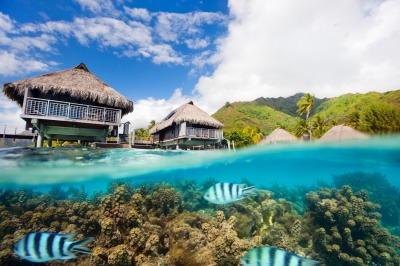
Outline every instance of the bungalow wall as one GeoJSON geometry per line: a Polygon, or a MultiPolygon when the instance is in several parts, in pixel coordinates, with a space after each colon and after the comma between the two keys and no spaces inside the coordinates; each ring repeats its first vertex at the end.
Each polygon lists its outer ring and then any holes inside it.
{"type": "Polygon", "coordinates": [[[194,124],[186,122],[182,122],[179,126],[179,124],[172,123],[174,124],[154,134],[154,142],[158,142],[172,140],[181,136],[186,136],[186,129],[192,127],[192,128],[213,129],[217,129],[217,128],[210,126],[202,125],[198,124],[194,124]]]}

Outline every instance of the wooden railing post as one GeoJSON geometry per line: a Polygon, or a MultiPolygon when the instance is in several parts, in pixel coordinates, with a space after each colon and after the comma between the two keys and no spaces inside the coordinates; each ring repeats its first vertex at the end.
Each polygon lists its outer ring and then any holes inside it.
{"type": "Polygon", "coordinates": [[[26,114],[26,103],[28,96],[28,90],[30,90],[26,87],[25,86],[25,91],[23,105],[23,114],[26,114]]]}
{"type": "Polygon", "coordinates": [[[44,115],[49,116],[50,114],[49,115],[50,109],[50,107],[49,109],[50,105],[50,100],[48,100],[47,103],[46,110],[46,114],[44,115]]]}
{"type": "Polygon", "coordinates": [[[68,107],[67,118],[70,118],[70,111],[71,107],[70,103],[68,103],[68,107]]]}

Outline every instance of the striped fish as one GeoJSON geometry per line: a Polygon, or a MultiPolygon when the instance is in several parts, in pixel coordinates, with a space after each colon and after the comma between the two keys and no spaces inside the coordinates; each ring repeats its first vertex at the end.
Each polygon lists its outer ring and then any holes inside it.
{"type": "Polygon", "coordinates": [[[307,259],[285,250],[274,247],[267,246],[255,248],[246,253],[241,260],[241,263],[245,266],[311,266],[321,264],[321,262],[307,259]]]}
{"type": "Polygon", "coordinates": [[[77,234],[59,234],[43,232],[35,232],[27,235],[20,240],[18,242],[14,247],[13,252],[22,258],[32,262],[44,262],[54,260],[63,260],[72,259],[76,257],[71,251],[79,252],[87,254],[92,254],[92,251],[84,246],[95,239],[91,237],[71,242],[71,239],[77,234]]]}
{"type": "Polygon", "coordinates": [[[225,204],[244,199],[247,195],[257,196],[257,194],[253,191],[257,188],[254,186],[245,188],[245,184],[222,183],[217,183],[206,191],[204,198],[209,201],[216,204],[225,204]]]}

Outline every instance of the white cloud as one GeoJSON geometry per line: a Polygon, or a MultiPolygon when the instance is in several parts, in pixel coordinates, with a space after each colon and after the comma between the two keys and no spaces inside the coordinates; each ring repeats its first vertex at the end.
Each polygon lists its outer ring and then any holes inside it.
{"type": "Polygon", "coordinates": [[[0,75],[7,76],[13,76],[32,72],[39,71],[45,71],[49,68],[47,64],[37,60],[24,57],[19,57],[12,53],[0,49],[0,75]]]}
{"type": "Polygon", "coordinates": [[[125,6],[124,7],[124,11],[130,16],[135,19],[139,19],[148,22],[150,21],[152,17],[150,13],[149,13],[147,9],[141,8],[129,8],[125,6]]]}
{"type": "Polygon", "coordinates": [[[19,108],[0,110],[0,134],[4,132],[4,126],[6,126],[5,131],[6,129],[6,133],[10,134],[15,132],[15,129],[17,129],[17,133],[21,132],[25,130],[25,124],[24,120],[20,118],[21,111],[19,108]]]}
{"type": "Polygon", "coordinates": [[[230,0],[229,4],[231,19],[227,36],[219,40],[218,53],[211,58],[220,64],[211,76],[204,76],[200,78],[193,93],[200,94],[203,101],[208,104],[213,113],[227,101],[252,100],[258,97],[269,97],[290,96],[297,92],[312,92],[318,97],[331,97],[351,92],[385,91],[399,89],[400,79],[400,30],[400,1],[396,0],[377,1],[341,0],[333,2],[299,1],[230,0]]]}
{"type": "Polygon", "coordinates": [[[135,129],[142,128],[140,127],[146,128],[151,120],[155,120],[157,122],[161,121],[164,117],[172,111],[179,107],[185,103],[190,101],[192,98],[182,95],[182,88],[177,88],[169,99],[161,99],[157,100],[153,98],[149,98],[140,100],[134,105],[134,111],[128,115],[124,116],[122,120],[123,122],[130,121],[135,129]]]}
{"type": "Polygon", "coordinates": [[[219,23],[223,22],[227,19],[224,15],[220,13],[202,12],[193,12],[181,14],[175,13],[171,13],[159,12],[157,16],[157,24],[156,22],[155,30],[162,40],[167,41],[175,42],[179,42],[179,38],[186,36],[192,36],[199,35],[203,33],[201,26],[205,24],[219,23]]]}
{"type": "Polygon", "coordinates": [[[14,26],[13,23],[13,22],[8,15],[6,15],[0,12],[0,31],[8,32],[12,30],[14,26]]]}
{"type": "Polygon", "coordinates": [[[17,132],[21,132],[25,130],[25,122],[20,118],[21,110],[17,104],[6,97],[7,96],[0,95],[0,136],[4,131],[4,125],[5,127],[6,133],[14,133],[16,128],[17,128],[17,132]]]}
{"type": "Polygon", "coordinates": [[[18,108],[18,104],[17,106],[16,102],[12,101],[5,96],[1,95],[0,96],[0,108],[6,109],[17,108],[18,108]]]}
{"type": "Polygon", "coordinates": [[[99,14],[108,15],[116,17],[120,15],[122,13],[118,10],[117,10],[111,0],[73,0],[76,2],[80,5],[83,10],[88,10],[97,15],[99,14]]]}
{"type": "Polygon", "coordinates": [[[207,47],[209,45],[209,41],[207,39],[203,39],[197,38],[195,39],[191,39],[185,40],[186,45],[191,49],[198,49],[207,47]]]}
{"type": "MultiPolygon", "coordinates": [[[[47,53],[58,54],[57,46],[61,43],[67,46],[70,38],[76,38],[80,44],[90,47],[94,46],[103,52],[110,49],[113,54],[120,56],[149,58],[155,64],[189,65],[200,51],[190,51],[184,54],[175,49],[175,45],[185,42],[189,48],[198,50],[209,46],[211,37],[204,35],[202,27],[207,24],[222,24],[227,17],[219,13],[201,12],[194,12],[182,14],[161,12],[151,13],[146,9],[140,8],[130,8],[123,6],[125,13],[118,11],[111,0],[75,0],[83,9],[94,13],[95,17],[77,16],[71,21],[48,21],[44,23],[28,23],[20,25],[8,16],[0,12],[0,51],[4,51],[0,56],[12,63],[10,68],[6,65],[6,61],[0,62],[0,75],[8,75],[25,74],[46,69],[50,66],[54,66],[57,62],[46,62],[47,53]],[[25,62],[27,67],[18,68],[25,62]],[[157,21],[152,21],[152,17],[158,17],[157,21]]],[[[124,3],[118,1],[118,6],[124,3]]]]}
{"type": "Polygon", "coordinates": [[[91,41],[97,41],[102,46],[110,46],[115,47],[132,45],[138,45],[143,46],[151,43],[152,39],[150,31],[148,27],[138,22],[129,25],[122,21],[117,19],[102,17],[98,17],[94,18],[76,18],[72,26],[73,30],[73,33],[82,44],[87,44],[91,41]]]}

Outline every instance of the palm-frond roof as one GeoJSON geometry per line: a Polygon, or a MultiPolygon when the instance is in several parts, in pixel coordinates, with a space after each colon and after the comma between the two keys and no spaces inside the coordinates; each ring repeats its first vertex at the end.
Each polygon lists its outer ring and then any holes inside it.
{"type": "Polygon", "coordinates": [[[275,143],[284,142],[293,142],[298,141],[298,138],[294,136],[288,132],[280,128],[277,128],[271,133],[258,143],[260,145],[275,143]]]}
{"type": "Polygon", "coordinates": [[[100,104],[121,109],[123,115],[133,111],[133,102],[116,91],[89,71],[85,64],[82,63],[75,67],[57,72],[50,73],[39,76],[28,78],[13,82],[9,82],[3,83],[2,92],[12,100],[17,102],[22,108],[25,90],[27,88],[34,90],[36,89],[45,94],[50,93],[54,95],[67,95],[73,98],[83,100],[88,100],[100,104]]]}
{"type": "Polygon", "coordinates": [[[174,110],[169,114],[160,122],[154,125],[154,127],[150,129],[149,134],[153,134],[161,130],[170,126],[174,123],[178,124],[182,122],[188,122],[194,124],[203,125],[212,127],[220,129],[224,125],[218,121],[199,108],[194,105],[192,101],[187,103],[174,110]]]}
{"type": "Polygon", "coordinates": [[[355,140],[368,139],[370,135],[361,132],[346,125],[344,124],[341,125],[335,126],[333,127],[322,136],[318,141],[325,142],[333,141],[350,140],[355,140]]]}

